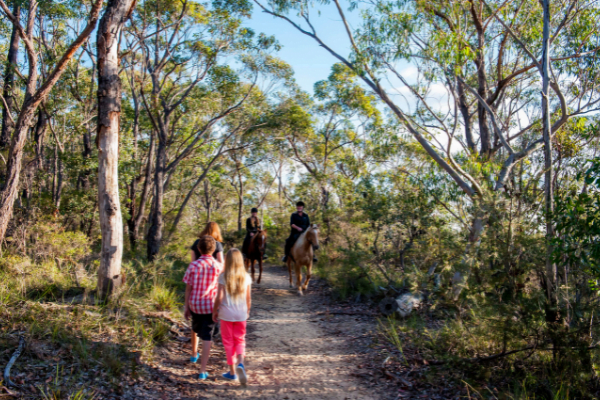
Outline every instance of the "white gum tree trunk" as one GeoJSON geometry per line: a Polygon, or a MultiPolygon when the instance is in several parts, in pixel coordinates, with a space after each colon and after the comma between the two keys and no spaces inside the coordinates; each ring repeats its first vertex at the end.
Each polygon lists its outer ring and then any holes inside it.
{"type": "Polygon", "coordinates": [[[102,236],[101,261],[98,277],[97,289],[99,297],[105,298],[113,294],[123,283],[121,267],[123,248],[123,224],[120,204],[118,174],[119,133],[121,107],[121,82],[119,76],[119,59],[118,55],[120,34],[125,21],[129,18],[135,4],[135,0],[109,0],[107,7],[99,25],[97,37],[98,83],[98,121],[96,142],[99,150],[98,159],[98,198],[101,232],[102,236]]]}

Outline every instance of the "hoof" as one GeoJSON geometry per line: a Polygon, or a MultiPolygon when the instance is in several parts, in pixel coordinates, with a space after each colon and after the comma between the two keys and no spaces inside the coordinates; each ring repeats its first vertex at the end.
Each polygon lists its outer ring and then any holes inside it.
{"type": "Polygon", "coordinates": [[[293,288],[293,285],[291,284],[290,283],[289,288],[293,288]]]}
{"type": "Polygon", "coordinates": [[[256,284],[260,284],[261,282],[260,278],[256,283],[256,284]]]}
{"type": "Polygon", "coordinates": [[[301,296],[303,296],[303,293],[301,289],[298,290],[298,295],[301,296]]]}

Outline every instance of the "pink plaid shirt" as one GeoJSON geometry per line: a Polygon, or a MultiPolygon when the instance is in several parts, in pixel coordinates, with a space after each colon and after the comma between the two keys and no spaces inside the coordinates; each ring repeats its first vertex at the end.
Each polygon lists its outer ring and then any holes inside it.
{"type": "Polygon", "coordinates": [[[204,255],[190,264],[183,278],[183,282],[192,287],[189,299],[189,309],[196,314],[210,314],[213,310],[214,301],[216,297],[218,288],[218,278],[224,267],[210,255],[204,255]]]}

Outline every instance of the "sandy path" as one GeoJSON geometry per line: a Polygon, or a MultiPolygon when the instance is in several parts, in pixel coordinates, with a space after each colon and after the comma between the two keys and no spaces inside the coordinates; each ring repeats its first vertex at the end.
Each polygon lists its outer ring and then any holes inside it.
{"type": "Polygon", "coordinates": [[[386,399],[391,397],[380,392],[377,385],[364,379],[357,369],[363,357],[364,342],[354,339],[358,336],[367,336],[369,329],[373,329],[373,321],[369,319],[358,319],[351,316],[327,317],[317,312],[326,310],[327,297],[309,289],[306,295],[301,297],[289,288],[287,273],[281,266],[266,266],[262,283],[253,287],[253,305],[251,318],[248,323],[246,366],[249,380],[246,390],[234,383],[226,382],[217,378],[227,368],[222,346],[218,342],[211,353],[210,380],[201,383],[197,378],[198,368],[186,361],[189,356],[189,345],[173,342],[160,350],[157,358],[148,371],[152,379],[146,379],[129,388],[127,398],[210,399],[248,398],[253,399],[321,399],[325,400],[364,399],[386,399]]]}

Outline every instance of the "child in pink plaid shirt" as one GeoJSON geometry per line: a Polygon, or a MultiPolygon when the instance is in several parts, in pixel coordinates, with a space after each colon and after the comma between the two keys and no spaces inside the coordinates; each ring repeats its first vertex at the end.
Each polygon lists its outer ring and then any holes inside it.
{"type": "Polygon", "coordinates": [[[185,310],[184,315],[187,320],[192,319],[192,329],[202,340],[201,368],[199,377],[200,381],[208,378],[208,374],[206,371],[212,343],[212,338],[215,325],[212,315],[213,308],[218,289],[218,279],[223,269],[222,264],[213,258],[212,255],[216,247],[216,243],[214,238],[210,236],[202,236],[199,240],[198,245],[201,255],[198,259],[190,264],[183,279],[186,284],[185,303],[185,310]]]}

